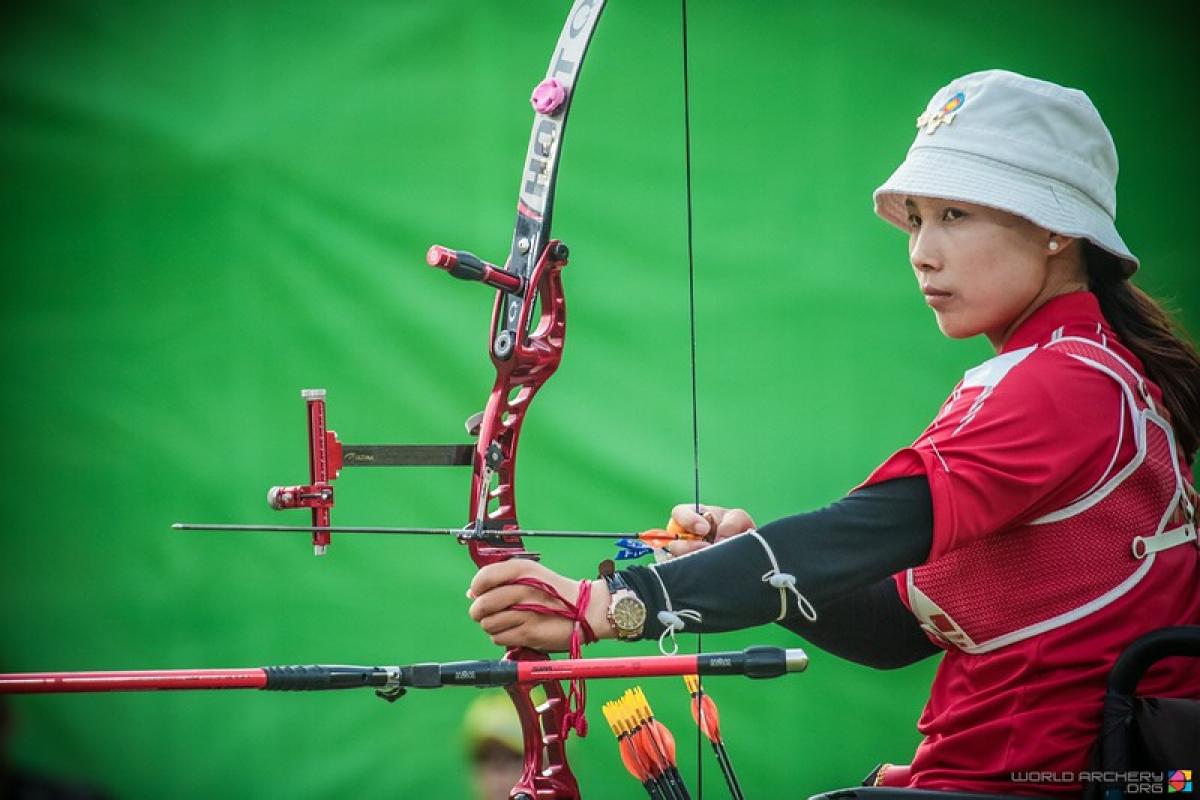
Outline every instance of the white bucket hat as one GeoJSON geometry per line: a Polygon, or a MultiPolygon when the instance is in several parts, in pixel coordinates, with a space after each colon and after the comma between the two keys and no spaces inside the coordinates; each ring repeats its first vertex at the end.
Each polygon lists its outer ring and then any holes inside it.
{"type": "Polygon", "coordinates": [[[936,92],[917,122],[917,134],[904,162],[873,195],[877,215],[906,231],[908,227],[904,198],[911,195],[944,198],[984,205],[1017,214],[1056,234],[1087,239],[1120,260],[1127,277],[1140,265],[1115,228],[1118,161],[1113,139],[1092,102],[1084,92],[1002,70],[989,70],[960,77],[936,92]]]}

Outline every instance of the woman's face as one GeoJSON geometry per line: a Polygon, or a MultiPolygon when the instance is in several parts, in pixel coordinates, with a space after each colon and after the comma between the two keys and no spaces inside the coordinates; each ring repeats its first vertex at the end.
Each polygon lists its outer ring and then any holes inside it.
{"type": "MultiPolygon", "coordinates": [[[[906,202],[910,235],[909,250],[913,270],[928,305],[933,309],[940,329],[949,338],[964,338],[984,334],[998,351],[1018,324],[1052,296],[1085,287],[1075,284],[1065,289],[1062,270],[1051,269],[1050,256],[1057,253],[1049,249],[1050,233],[1024,218],[984,206],[929,197],[907,197],[906,202]]],[[[1059,239],[1060,254],[1071,240],[1059,239]]]]}

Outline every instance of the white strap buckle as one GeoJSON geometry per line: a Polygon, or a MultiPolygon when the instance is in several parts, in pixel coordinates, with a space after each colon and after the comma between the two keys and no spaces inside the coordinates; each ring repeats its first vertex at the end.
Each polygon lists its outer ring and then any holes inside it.
{"type": "Polygon", "coordinates": [[[1134,538],[1132,544],[1132,549],[1134,557],[1140,560],[1149,555],[1192,542],[1200,543],[1194,523],[1190,522],[1175,529],[1148,537],[1139,536],[1134,538]]]}

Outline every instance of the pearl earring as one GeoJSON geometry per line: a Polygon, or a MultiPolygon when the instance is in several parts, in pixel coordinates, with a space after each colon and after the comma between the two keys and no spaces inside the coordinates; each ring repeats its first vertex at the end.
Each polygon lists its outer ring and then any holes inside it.
{"type": "Polygon", "coordinates": [[[1059,243],[1057,241],[1051,240],[1048,244],[1049,249],[1052,251],[1057,251],[1059,247],[1059,243]]]}

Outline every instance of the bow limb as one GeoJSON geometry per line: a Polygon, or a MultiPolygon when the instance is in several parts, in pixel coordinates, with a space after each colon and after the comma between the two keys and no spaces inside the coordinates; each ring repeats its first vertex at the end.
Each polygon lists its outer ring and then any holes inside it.
{"type": "MultiPolygon", "coordinates": [[[[510,253],[500,276],[519,290],[498,287],[489,334],[489,352],[497,374],[486,406],[476,423],[478,439],[473,456],[468,530],[461,537],[478,567],[513,558],[535,558],[517,534],[495,536],[495,530],[519,529],[515,485],[517,446],[529,403],[560,364],[565,336],[566,308],[560,273],[567,260],[567,247],[551,238],[551,221],[558,164],[568,112],[587,48],[605,0],[575,0],[562,29],[544,80],[536,88],[532,101],[536,112],[523,170],[510,253]]],[[[579,787],[568,763],[565,748],[567,697],[558,680],[507,686],[523,729],[524,772],[509,796],[522,800],[579,798],[579,787]],[[532,691],[544,693],[544,702],[534,702],[532,691]]],[[[547,660],[546,654],[522,648],[507,651],[506,659],[519,662],[547,660]]]]}

